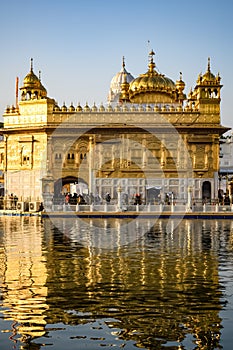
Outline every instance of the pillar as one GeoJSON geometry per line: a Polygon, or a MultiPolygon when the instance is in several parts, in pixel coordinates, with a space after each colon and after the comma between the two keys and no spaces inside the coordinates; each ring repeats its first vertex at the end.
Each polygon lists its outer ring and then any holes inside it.
{"type": "Polygon", "coordinates": [[[117,196],[118,194],[117,201],[117,207],[118,211],[122,211],[122,197],[121,195],[122,191],[122,187],[119,185],[117,189],[117,196]]]}
{"type": "Polygon", "coordinates": [[[54,180],[52,175],[48,172],[46,176],[42,178],[42,190],[43,204],[46,211],[51,211],[52,209],[54,193],[54,180]]]}

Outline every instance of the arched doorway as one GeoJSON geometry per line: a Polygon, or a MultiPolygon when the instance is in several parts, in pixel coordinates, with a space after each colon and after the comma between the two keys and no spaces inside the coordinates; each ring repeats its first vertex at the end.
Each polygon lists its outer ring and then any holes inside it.
{"type": "Polygon", "coordinates": [[[146,189],[146,202],[152,204],[158,204],[161,200],[161,187],[149,187],[147,188],[146,189]]]}
{"type": "Polygon", "coordinates": [[[54,199],[63,197],[65,194],[65,193],[69,192],[69,193],[73,191],[74,192],[80,191],[82,192],[85,188],[85,192],[89,191],[88,190],[88,184],[81,178],[76,177],[72,176],[66,176],[68,177],[61,178],[57,180],[54,184],[54,199]],[[74,190],[74,186],[75,184],[75,188],[74,190]]]}
{"type": "Polygon", "coordinates": [[[211,185],[210,181],[204,181],[202,185],[202,200],[205,202],[210,202],[211,200],[211,185]]]}

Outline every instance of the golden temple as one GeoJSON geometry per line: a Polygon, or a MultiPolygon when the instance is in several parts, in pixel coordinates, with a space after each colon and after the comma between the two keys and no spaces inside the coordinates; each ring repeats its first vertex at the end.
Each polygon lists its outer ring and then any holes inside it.
{"type": "Polygon", "coordinates": [[[112,199],[117,199],[118,186],[129,199],[139,192],[145,202],[165,201],[171,195],[178,201],[185,202],[190,191],[194,200],[209,201],[218,198],[219,137],[229,129],[221,125],[220,111],[221,91],[221,77],[212,73],[209,58],[205,73],[198,76],[196,84],[189,94],[185,94],[185,84],[180,73],[179,79],[175,82],[157,71],[154,59],[155,52],[150,51],[147,71],[135,78],[125,69],[125,60],[123,59],[122,70],[112,79],[107,104],[98,106],[65,105],[59,106],[53,98],[48,97],[46,88],[42,85],[41,78],[34,73],[32,59],[30,70],[24,79],[20,89],[21,97],[15,106],[7,107],[3,116],[4,124],[2,131],[4,139],[1,143],[1,156],[0,169],[4,174],[5,195],[14,194],[23,203],[34,203],[36,207],[47,198],[55,199],[71,189],[71,185],[79,185],[79,189],[88,194],[93,194],[103,198],[106,192],[110,193],[112,199]]]}

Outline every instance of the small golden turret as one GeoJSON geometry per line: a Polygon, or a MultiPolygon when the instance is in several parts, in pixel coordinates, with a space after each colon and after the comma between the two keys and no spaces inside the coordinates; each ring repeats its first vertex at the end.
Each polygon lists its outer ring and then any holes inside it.
{"type": "Polygon", "coordinates": [[[183,93],[184,87],[185,89],[185,84],[183,80],[182,79],[182,72],[180,72],[180,79],[176,81],[176,85],[177,89],[180,94],[183,93]]]}
{"type": "Polygon", "coordinates": [[[197,109],[202,113],[204,113],[207,115],[218,115],[219,119],[220,109],[220,103],[221,99],[220,92],[222,86],[220,83],[221,78],[218,73],[216,76],[211,72],[210,63],[210,58],[208,58],[207,70],[203,75],[199,74],[196,85],[192,93],[193,94],[189,94],[188,102],[190,103],[197,109]]]}
{"type": "Polygon", "coordinates": [[[39,99],[48,97],[47,96],[47,91],[43,85],[42,84],[40,78],[40,74],[42,73],[39,73],[39,78],[34,74],[33,69],[33,60],[31,57],[30,71],[26,76],[23,81],[23,86],[20,88],[21,92],[21,100],[25,101],[26,100],[39,99]]]}
{"type": "MultiPolygon", "coordinates": [[[[127,74],[125,71],[123,74],[123,81],[121,85],[121,92],[119,98],[119,102],[129,102],[129,83],[127,81],[127,74]]],[[[123,68],[125,67],[124,56],[123,58],[123,68]]]]}
{"type": "Polygon", "coordinates": [[[184,81],[182,79],[182,72],[180,72],[180,79],[176,81],[176,85],[178,96],[178,101],[182,103],[183,103],[183,102],[186,98],[186,96],[183,91],[184,91],[185,85],[184,81]]]}

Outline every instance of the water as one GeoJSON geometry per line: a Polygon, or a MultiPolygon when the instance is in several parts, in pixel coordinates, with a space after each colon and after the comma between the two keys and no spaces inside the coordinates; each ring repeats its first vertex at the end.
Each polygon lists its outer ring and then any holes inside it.
{"type": "Polygon", "coordinates": [[[229,220],[184,220],[180,222],[163,220],[151,221],[141,219],[132,221],[123,219],[115,220],[105,220],[47,219],[42,220],[37,217],[0,217],[0,350],[17,349],[118,349],[232,349],[233,335],[232,328],[233,314],[233,223],[229,220]]]}

